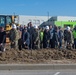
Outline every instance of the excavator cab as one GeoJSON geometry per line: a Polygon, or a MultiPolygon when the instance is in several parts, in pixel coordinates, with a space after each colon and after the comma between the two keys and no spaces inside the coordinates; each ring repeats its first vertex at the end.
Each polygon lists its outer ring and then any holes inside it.
{"type": "Polygon", "coordinates": [[[12,17],[10,16],[6,16],[6,27],[5,25],[6,31],[8,31],[12,29],[12,17]]]}
{"type": "Polygon", "coordinates": [[[12,17],[10,16],[0,15],[0,26],[5,28],[6,31],[9,31],[11,28],[12,21],[12,17]]]}
{"type": "Polygon", "coordinates": [[[6,42],[9,43],[9,32],[12,28],[12,22],[16,23],[15,22],[15,20],[17,24],[18,18],[17,16],[9,15],[0,15],[0,26],[5,28],[6,34],[6,42]]]}
{"type": "Polygon", "coordinates": [[[8,15],[0,15],[0,26],[5,28],[6,31],[8,31],[12,29],[12,22],[14,22],[15,24],[15,21],[17,25],[18,23],[18,16],[8,15]]]}
{"type": "Polygon", "coordinates": [[[6,23],[6,21],[5,16],[2,16],[1,14],[0,19],[0,25],[1,27],[5,27],[6,23]]]}

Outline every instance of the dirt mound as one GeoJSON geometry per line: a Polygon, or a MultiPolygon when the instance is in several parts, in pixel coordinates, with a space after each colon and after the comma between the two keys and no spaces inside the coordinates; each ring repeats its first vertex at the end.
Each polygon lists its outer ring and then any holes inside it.
{"type": "Polygon", "coordinates": [[[0,56],[0,63],[3,64],[3,63],[6,64],[4,63],[9,64],[7,63],[15,64],[13,63],[22,64],[20,63],[25,64],[26,63],[30,64],[33,63],[31,64],[38,63],[36,64],[41,63],[76,63],[75,58],[76,60],[76,51],[74,50],[60,50],[50,49],[36,50],[23,50],[21,51],[12,49],[12,50],[7,49],[6,51],[2,53],[1,51],[0,56]]]}

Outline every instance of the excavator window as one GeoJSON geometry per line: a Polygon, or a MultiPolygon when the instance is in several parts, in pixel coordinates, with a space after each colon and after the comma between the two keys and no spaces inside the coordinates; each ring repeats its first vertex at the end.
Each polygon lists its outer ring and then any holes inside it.
{"type": "Polygon", "coordinates": [[[5,17],[1,16],[0,17],[0,26],[6,27],[5,26],[5,17]]]}
{"type": "Polygon", "coordinates": [[[11,24],[12,22],[12,21],[11,17],[7,16],[6,19],[6,24],[11,24]]]}

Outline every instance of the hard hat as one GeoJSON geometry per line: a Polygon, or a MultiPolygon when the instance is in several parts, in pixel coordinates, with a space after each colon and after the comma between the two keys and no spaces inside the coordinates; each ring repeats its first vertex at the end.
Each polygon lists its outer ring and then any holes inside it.
{"type": "Polygon", "coordinates": [[[49,30],[49,26],[47,26],[44,28],[49,30]]]}
{"type": "Polygon", "coordinates": [[[71,29],[68,25],[66,29],[69,30],[71,29]]]}
{"type": "Polygon", "coordinates": [[[12,27],[14,29],[16,29],[17,28],[15,24],[13,24],[12,27]]]}

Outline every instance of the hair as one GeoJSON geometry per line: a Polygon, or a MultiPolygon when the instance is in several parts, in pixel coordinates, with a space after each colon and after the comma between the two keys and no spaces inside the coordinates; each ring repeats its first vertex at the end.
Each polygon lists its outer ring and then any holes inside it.
{"type": "Polygon", "coordinates": [[[59,26],[58,29],[61,29],[61,26],[59,26]]]}

